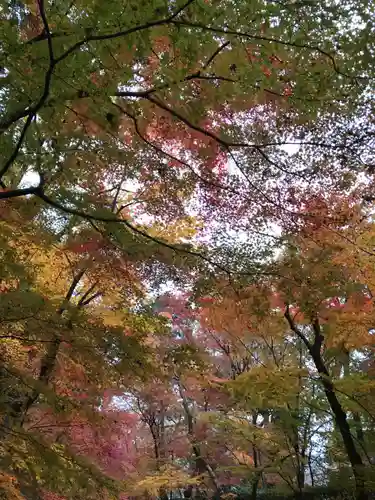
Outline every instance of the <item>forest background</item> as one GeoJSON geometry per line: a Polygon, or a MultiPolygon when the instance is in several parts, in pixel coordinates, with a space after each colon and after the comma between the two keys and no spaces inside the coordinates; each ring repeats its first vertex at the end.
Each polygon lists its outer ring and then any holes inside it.
{"type": "Polygon", "coordinates": [[[278,495],[305,498],[340,491],[345,498],[370,499],[375,489],[375,333],[374,112],[375,4],[366,0],[186,0],[58,0],[0,0],[0,255],[0,498],[32,500],[162,498],[256,498],[278,495]]]}

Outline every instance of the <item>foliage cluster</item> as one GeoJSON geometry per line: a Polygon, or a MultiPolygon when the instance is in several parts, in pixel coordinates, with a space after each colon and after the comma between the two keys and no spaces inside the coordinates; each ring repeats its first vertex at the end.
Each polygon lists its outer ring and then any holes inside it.
{"type": "Polygon", "coordinates": [[[357,500],[368,500],[375,490],[375,344],[374,97],[375,18],[372,0],[313,1],[307,0],[115,0],[108,3],[92,0],[0,0],[0,498],[42,500],[188,498],[329,498],[341,489],[357,500]]]}

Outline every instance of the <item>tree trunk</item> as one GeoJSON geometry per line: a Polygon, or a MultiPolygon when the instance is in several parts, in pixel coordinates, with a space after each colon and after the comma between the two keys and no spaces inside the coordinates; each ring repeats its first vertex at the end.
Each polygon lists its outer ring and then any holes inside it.
{"type": "Polygon", "coordinates": [[[322,347],[324,338],[318,318],[318,316],[312,317],[312,321],[311,325],[314,333],[314,341],[312,344],[294,322],[290,314],[289,307],[287,304],[284,316],[288,322],[291,329],[305,344],[312,358],[319,375],[327,399],[334,416],[336,425],[342,437],[346,453],[351,465],[355,481],[356,489],[356,496],[357,500],[368,500],[365,483],[364,464],[361,457],[356,448],[347,418],[347,415],[338,399],[327,368],[322,357],[322,347]]]}
{"type": "MultiPolygon", "coordinates": [[[[261,473],[259,473],[256,469],[255,474],[255,476],[252,482],[251,493],[251,500],[256,500],[259,484],[261,477],[261,473]]],[[[259,455],[257,447],[256,447],[254,443],[252,447],[252,452],[254,464],[254,468],[257,469],[259,466],[259,455]]],[[[252,423],[255,427],[257,421],[258,413],[259,412],[254,412],[252,418],[252,423]]]]}
{"type": "Polygon", "coordinates": [[[311,487],[314,488],[315,484],[315,479],[313,469],[312,461],[311,450],[308,456],[308,464],[310,477],[311,483],[311,487]]]}
{"type": "Polygon", "coordinates": [[[357,495],[357,500],[367,500],[368,497],[366,491],[364,473],[364,464],[361,457],[356,448],[347,419],[347,416],[340,403],[335,392],[333,384],[329,378],[329,374],[322,358],[320,352],[313,352],[312,355],[315,366],[319,373],[322,384],[329,404],[334,416],[337,427],[342,437],[345,449],[349,460],[351,464],[355,480],[357,495]]]}
{"type": "Polygon", "coordinates": [[[195,442],[194,431],[194,419],[187,400],[182,387],[179,381],[178,382],[179,391],[182,399],[182,405],[184,409],[186,418],[188,435],[191,443],[193,452],[195,457],[195,463],[196,473],[201,474],[207,472],[216,493],[218,493],[220,490],[216,475],[213,469],[201,454],[200,446],[195,442]]]}

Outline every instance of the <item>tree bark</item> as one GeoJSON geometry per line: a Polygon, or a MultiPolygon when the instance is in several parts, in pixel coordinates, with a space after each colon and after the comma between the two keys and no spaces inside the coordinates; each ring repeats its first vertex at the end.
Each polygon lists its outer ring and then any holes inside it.
{"type": "Polygon", "coordinates": [[[364,466],[361,455],[357,451],[347,418],[347,414],[343,409],[341,404],[335,392],[333,384],[329,378],[329,374],[320,353],[314,353],[313,358],[314,363],[319,373],[324,390],[331,409],[333,413],[337,427],[341,435],[348,458],[351,464],[355,481],[358,500],[367,500],[367,495],[365,487],[364,466]]]}
{"type": "MultiPolygon", "coordinates": [[[[23,425],[26,415],[28,411],[38,398],[41,392],[40,388],[33,388],[32,390],[18,391],[14,391],[12,403],[9,406],[9,411],[4,417],[3,422],[2,437],[4,437],[12,428],[23,425]]],[[[55,334],[54,337],[48,345],[47,351],[42,358],[37,381],[44,385],[48,385],[54,369],[61,342],[62,341],[59,335],[55,334]]],[[[62,316],[67,306],[70,301],[77,286],[87,269],[84,268],[74,277],[63,302],[57,312],[57,316],[62,316]]],[[[78,305],[84,306],[84,303],[78,305]]],[[[25,387],[28,387],[26,383],[25,387]]]]}
{"type": "Polygon", "coordinates": [[[314,342],[311,343],[294,322],[290,315],[289,306],[286,306],[285,315],[291,329],[305,344],[313,360],[315,367],[318,372],[325,394],[331,409],[338,429],[341,435],[347,456],[352,468],[355,481],[357,500],[368,500],[365,483],[364,466],[361,455],[357,451],[347,418],[347,415],[342,406],[337,396],[327,368],[322,357],[322,347],[324,339],[319,322],[317,317],[313,318],[311,325],[314,333],[314,342]]]}

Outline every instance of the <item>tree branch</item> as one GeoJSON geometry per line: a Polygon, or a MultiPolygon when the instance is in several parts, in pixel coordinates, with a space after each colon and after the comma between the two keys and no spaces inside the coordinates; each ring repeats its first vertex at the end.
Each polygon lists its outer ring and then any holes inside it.
{"type": "Polygon", "coordinates": [[[295,323],[292,317],[291,317],[289,305],[286,305],[284,316],[286,319],[288,323],[290,328],[303,342],[306,346],[310,353],[312,352],[312,346],[311,344],[306,337],[300,330],[295,323]]]}
{"type": "Polygon", "coordinates": [[[19,197],[32,194],[36,194],[39,188],[40,187],[28,187],[30,188],[26,188],[11,190],[7,190],[0,192],[0,200],[12,198],[19,197]]]}
{"type": "Polygon", "coordinates": [[[170,249],[176,252],[183,253],[199,258],[213,266],[228,274],[230,273],[227,269],[204,255],[198,252],[181,247],[177,247],[151,235],[135,226],[125,219],[118,219],[120,218],[102,216],[91,214],[71,208],[66,207],[56,201],[51,199],[39,188],[34,194],[51,206],[64,212],[89,220],[104,222],[113,222],[123,224],[133,232],[144,237],[146,239],[153,242],[170,249]]]}
{"type": "Polygon", "coordinates": [[[87,36],[81,41],[77,42],[68,49],[60,56],[56,59],[56,63],[58,63],[65,59],[72,53],[87,43],[93,41],[97,41],[114,39],[126,36],[130,34],[149,29],[160,25],[172,23],[178,15],[185,10],[188,6],[194,2],[194,0],[187,0],[180,8],[176,10],[173,14],[166,18],[154,21],[149,22],[129,29],[108,34],[103,34],[87,36]]]}
{"type": "Polygon", "coordinates": [[[36,114],[42,107],[48,98],[49,94],[52,77],[56,62],[54,57],[51,37],[49,28],[44,9],[44,0],[38,0],[39,11],[42,18],[48,42],[49,60],[49,66],[45,76],[43,92],[38,102],[33,106],[29,110],[26,114],[20,113],[21,116],[27,116],[27,119],[23,127],[15,148],[3,167],[0,171],[0,181],[7,172],[15,160],[23,144],[27,132],[36,114]]]}
{"type": "Polygon", "coordinates": [[[341,72],[337,65],[335,58],[328,52],[317,46],[305,44],[297,42],[291,42],[285,41],[275,38],[258,35],[232,30],[228,28],[224,28],[212,26],[208,26],[203,24],[186,20],[173,20],[169,23],[182,27],[195,28],[205,31],[235,36],[241,38],[273,43],[285,46],[298,48],[320,53],[329,59],[335,72],[350,79],[359,80],[359,79],[364,80],[366,79],[363,77],[354,76],[341,72]]]}

